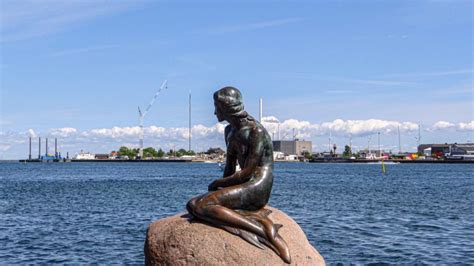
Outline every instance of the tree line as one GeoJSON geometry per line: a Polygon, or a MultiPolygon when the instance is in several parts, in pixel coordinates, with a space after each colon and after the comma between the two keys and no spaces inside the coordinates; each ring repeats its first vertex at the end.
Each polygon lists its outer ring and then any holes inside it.
{"type": "MultiPolygon", "coordinates": [[[[175,150],[171,149],[167,152],[163,151],[160,147],[157,151],[154,147],[148,147],[143,149],[143,157],[146,158],[153,157],[151,158],[172,157],[181,157],[185,155],[187,155],[192,156],[197,154],[192,150],[188,151],[184,149],[175,150]]],[[[139,149],[137,148],[129,148],[125,146],[121,146],[117,152],[119,156],[126,156],[130,159],[135,159],[139,153],[139,149]]],[[[112,151],[112,153],[115,153],[116,151],[112,151]]]]}

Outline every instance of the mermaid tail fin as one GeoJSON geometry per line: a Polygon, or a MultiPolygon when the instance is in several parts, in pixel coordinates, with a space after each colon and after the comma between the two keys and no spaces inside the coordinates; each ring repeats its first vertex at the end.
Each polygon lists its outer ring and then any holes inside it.
{"type": "Polygon", "coordinates": [[[287,244],[279,234],[279,230],[284,226],[281,224],[274,224],[268,216],[273,212],[268,209],[261,209],[257,211],[235,210],[240,214],[246,218],[254,223],[258,224],[262,226],[265,232],[266,236],[261,236],[243,229],[233,227],[221,224],[219,226],[229,232],[240,237],[249,243],[261,249],[265,249],[265,246],[271,249],[283,259],[287,263],[291,263],[291,258],[287,244]]]}
{"type": "Polygon", "coordinates": [[[261,243],[260,239],[257,235],[244,230],[240,230],[240,237],[241,237],[248,242],[252,244],[261,249],[265,249],[265,246],[261,243]]]}
{"type": "Polygon", "coordinates": [[[281,224],[274,224],[274,227],[277,234],[278,234],[279,229],[283,227],[283,225],[281,224]]]}
{"type": "Polygon", "coordinates": [[[232,234],[239,236],[246,241],[255,246],[261,249],[265,249],[265,248],[264,244],[263,246],[258,236],[257,235],[242,229],[232,227],[224,225],[219,226],[221,227],[232,234]]]}

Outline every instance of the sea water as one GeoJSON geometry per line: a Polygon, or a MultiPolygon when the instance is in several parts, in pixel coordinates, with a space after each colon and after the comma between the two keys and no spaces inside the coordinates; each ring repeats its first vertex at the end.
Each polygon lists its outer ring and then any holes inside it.
{"type": "MultiPolygon", "coordinates": [[[[383,263],[474,264],[474,165],[439,164],[412,164],[386,165],[386,173],[382,174],[380,165],[343,164],[275,163],[274,185],[270,204],[286,212],[302,227],[311,243],[322,255],[328,263],[383,263]]],[[[49,263],[119,263],[140,264],[144,262],[143,247],[147,225],[155,220],[185,211],[185,204],[191,197],[205,192],[209,183],[223,174],[216,164],[182,163],[72,163],[40,164],[0,163],[0,264],[49,263]]]]}

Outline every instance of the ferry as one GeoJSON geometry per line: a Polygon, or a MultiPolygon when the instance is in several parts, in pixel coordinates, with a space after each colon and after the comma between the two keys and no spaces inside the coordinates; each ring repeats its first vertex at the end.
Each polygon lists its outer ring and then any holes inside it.
{"type": "Polygon", "coordinates": [[[95,154],[94,154],[87,152],[83,152],[81,151],[80,153],[75,155],[73,158],[75,160],[95,160],[96,158],[95,159],[95,154]]]}

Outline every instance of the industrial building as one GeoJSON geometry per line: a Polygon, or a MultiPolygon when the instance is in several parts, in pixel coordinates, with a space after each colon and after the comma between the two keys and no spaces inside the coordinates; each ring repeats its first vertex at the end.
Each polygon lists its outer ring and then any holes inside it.
{"type": "Polygon", "coordinates": [[[281,152],[285,154],[286,155],[299,155],[297,156],[303,155],[304,152],[309,152],[311,155],[312,151],[312,142],[310,141],[301,141],[297,139],[295,140],[278,140],[272,141],[273,145],[273,148],[274,152],[281,152]]]}
{"type": "Polygon", "coordinates": [[[418,146],[418,153],[423,154],[426,156],[437,157],[456,158],[463,159],[467,159],[474,156],[474,143],[466,143],[460,144],[456,143],[452,144],[444,143],[446,144],[423,144],[418,146]]]}

